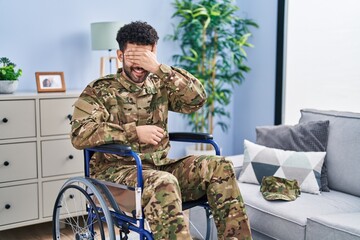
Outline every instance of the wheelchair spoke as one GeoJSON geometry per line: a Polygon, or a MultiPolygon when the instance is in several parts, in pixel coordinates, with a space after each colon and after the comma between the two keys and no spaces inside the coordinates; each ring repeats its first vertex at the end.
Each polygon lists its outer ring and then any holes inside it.
{"type": "Polygon", "coordinates": [[[53,231],[54,239],[64,239],[87,240],[105,239],[105,235],[103,225],[100,214],[97,207],[92,199],[83,188],[77,185],[67,185],[60,192],[56,202],[56,207],[54,210],[53,223],[54,221],[53,231]]]}

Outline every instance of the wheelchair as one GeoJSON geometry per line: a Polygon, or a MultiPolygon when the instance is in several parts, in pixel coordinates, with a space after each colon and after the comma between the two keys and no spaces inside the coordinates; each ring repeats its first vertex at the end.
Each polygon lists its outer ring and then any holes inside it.
{"type": "MultiPolygon", "coordinates": [[[[84,149],[85,167],[85,177],[74,177],[67,180],[61,188],[55,202],[53,212],[53,222],[52,231],[54,240],[72,239],[81,240],[91,240],[100,239],[113,240],[117,239],[124,240],[128,239],[130,231],[137,233],[140,239],[153,240],[152,232],[146,227],[146,223],[141,205],[141,199],[143,188],[142,163],[136,152],[132,151],[129,146],[118,144],[107,144],[99,146],[84,149]],[[133,157],[137,166],[137,186],[133,187],[105,181],[90,178],[89,169],[90,159],[95,152],[114,154],[133,157]],[[117,202],[110,189],[116,188],[121,200],[117,202]],[[118,238],[116,238],[115,230],[119,231],[118,238]]],[[[178,133],[169,133],[170,141],[188,142],[210,144],[213,146],[216,155],[220,155],[220,149],[217,144],[213,139],[212,135],[200,133],[178,133]]],[[[205,195],[203,198],[194,201],[184,202],[182,206],[183,211],[198,206],[205,209],[207,221],[206,234],[205,239],[209,239],[211,234],[211,221],[212,215],[205,195]]]]}

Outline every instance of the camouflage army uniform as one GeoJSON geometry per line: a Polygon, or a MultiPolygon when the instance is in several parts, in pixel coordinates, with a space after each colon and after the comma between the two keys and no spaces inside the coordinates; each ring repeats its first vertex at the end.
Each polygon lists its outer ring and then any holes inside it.
{"type": "MultiPolygon", "coordinates": [[[[155,239],[191,239],[181,208],[181,201],[195,200],[207,194],[208,199],[217,226],[219,239],[232,239],[236,237],[240,239],[251,239],[250,229],[242,198],[234,177],[234,171],[231,163],[222,157],[214,156],[192,156],[180,159],[171,159],[167,157],[170,147],[167,129],[168,110],[184,113],[194,112],[206,102],[206,95],[202,85],[197,79],[187,72],[181,69],[165,66],[169,69],[167,73],[150,74],[141,87],[122,77],[120,68],[116,75],[110,75],[95,81],[89,84],[76,102],[73,116],[71,137],[74,147],[79,149],[109,143],[117,142],[131,146],[139,154],[143,164],[144,188],[142,200],[145,215],[155,239]],[[155,125],[165,130],[165,136],[157,146],[139,143],[136,131],[138,125],[155,125]]],[[[133,160],[129,157],[121,157],[112,155],[96,154],[91,162],[91,174],[94,178],[136,186],[136,171],[133,160]]]]}

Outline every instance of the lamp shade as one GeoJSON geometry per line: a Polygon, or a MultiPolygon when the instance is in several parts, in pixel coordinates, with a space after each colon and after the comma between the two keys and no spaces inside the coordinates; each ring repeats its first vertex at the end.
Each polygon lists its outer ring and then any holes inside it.
{"type": "Polygon", "coordinates": [[[111,50],[118,49],[118,45],[116,41],[116,36],[118,31],[122,25],[120,22],[98,22],[94,23],[91,23],[91,34],[92,50],[111,50]]]}

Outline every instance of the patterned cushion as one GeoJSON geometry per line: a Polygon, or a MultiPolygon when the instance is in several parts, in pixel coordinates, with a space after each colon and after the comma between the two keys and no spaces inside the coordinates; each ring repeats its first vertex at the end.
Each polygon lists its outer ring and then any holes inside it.
{"type": "Polygon", "coordinates": [[[266,147],[246,140],[244,142],[244,161],[243,170],[240,175],[239,181],[244,182],[252,183],[260,185],[263,176],[275,176],[285,178],[291,180],[296,179],[299,183],[301,191],[310,193],[319,194],[321,185],[320,180],[320,175],[326,152],[302,152],[290,151],[266,147]]]}
{"type": "MultiPolygon", "coordinates": [[[[286,150],[305,152],[311,151],[316,152],[326,152],[327,148],[329,127],[329,121],[312,121],[304,122],[297,124],[293,126],[288,125],[268,126],[261,126],[256,128],[256,143],[268,147],[286,150]]],[[[326,159],[325,158],[321,173],[321,191],[329,191],[328,182],[326,159]]]]}

